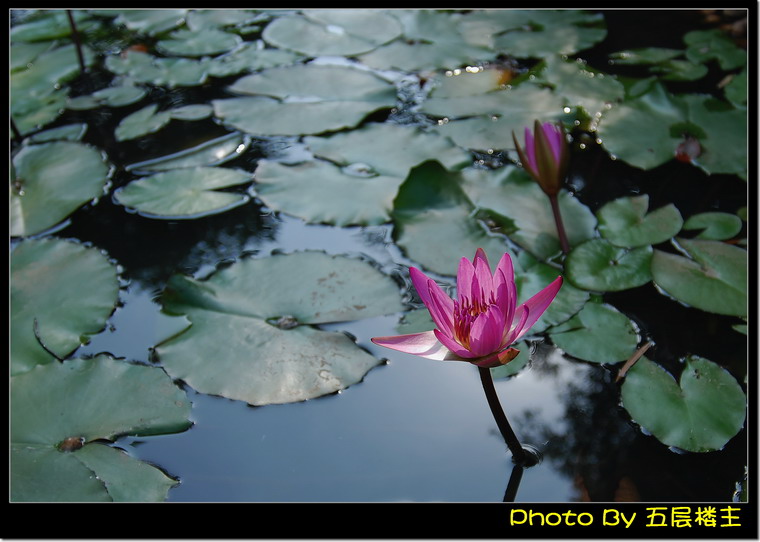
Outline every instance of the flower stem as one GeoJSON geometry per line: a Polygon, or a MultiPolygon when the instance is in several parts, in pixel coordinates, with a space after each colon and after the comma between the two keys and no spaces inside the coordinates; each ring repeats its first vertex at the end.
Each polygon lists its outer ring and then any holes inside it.
{"type": "Polygon", "coordinates": [[[489,368],[482,367],[478,367],[480,378],[488,403],[498,427],[504,439],[512,454],[514,461],[518,464],[524,464],[528,459],[528,455],[523,448],[511,427],[507,418],[503,411],[496,393],[491,373],[489,368]]]}
{"type": "Polygon", "coordinates": [[[562,219],[557,195],[555,194],[549,196],[550,202],[562,250],[564,254],[569,253],[569,245],[566,234],[562,219]]]}

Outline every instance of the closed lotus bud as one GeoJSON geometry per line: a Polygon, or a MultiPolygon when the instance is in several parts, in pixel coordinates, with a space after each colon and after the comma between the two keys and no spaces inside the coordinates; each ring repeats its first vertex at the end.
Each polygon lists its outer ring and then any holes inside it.
{"type": "Polygon", "coordinates": [[[538,183],[544,192],[550,196],[556,195],[562,186],[566,175],[569,152],[564,129],[561,123],[541,123],[536,119],[533,134],[526,126],[524,137],[524,148],[520,146],[513,131],[513,139],[522,166],[538,183]]]}

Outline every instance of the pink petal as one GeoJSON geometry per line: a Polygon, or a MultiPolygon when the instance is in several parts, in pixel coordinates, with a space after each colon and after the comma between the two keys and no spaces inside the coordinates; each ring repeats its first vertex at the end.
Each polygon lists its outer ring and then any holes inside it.
{"type": "Polygon", "coordinates": [[[476,258],[474,263],[475,271],[475,275],[472,286],[472,300],[479,305],[484,305],[489,303],[490,295],[493,289],[493,280],[490,267],[486,258],[476,258]]]}
{"type": "Polygon", "coordinates": [[[470,331],[469,350],[476,357],[480,357],[495,352],[502,346],[503,332],[505,326],[504,317],[500,309],[495,305],[491,305],[486,312],[479,314],[473,323],[470,331]]]}
{"type": "Polygon", "coordinates": [[[517,299],[516,288],[514,280],[510,281],[506,278],[502,269],[497,269],[494,279],[495,286],[496,302],[504,316],[505,328],[509,328],[513,320],[517,299]]]}
{"type": "Polygon", "coordinates": [[[405,335],[378,337],[371,338],[372,342],[380,346],[430,359],[443,360],[449,352],[437,339],[433,331],[427,331],[425,332],[405,335]]]}
{"type": "Polygon", "coordinates": [[[429,294],[428,284],[427,284],[430,279],[423,273],[414,267],[410,267],[409,270],[410,277],[415,288],[419,296],[427,308],[430,305],[431,301],[429,294]]]}
{"type": "Polygon", "coordinates": [[[454,303],[433,280],[428,279],[428,290],[430,302],[427,306],[431,316],[438,329],[450,336],[453,336],[454,316],[454,303]]]}
{"type": "Polygon", "coordinates": [[[504,342],[505,345],[510,345],[516,342],[527,332],[530,327],[526,325],[530,315],[530,310],[528,306],[522,303],[515,311],[515,317],[520,319],[512,328],[508,334],[504,342]]]}
{"type": "Polygon", "coordinates": [[[444,334],[437,329],[433,331],[437,339],[448,349],[455,355],[463,359],[471,359],[475,357],[472,353],[452,338],[444,334]]]}
{"type": "Polygon", "coordinates": [[[546,287],[525,302],[521,307],[525,307],[529,311],[530,315],[521,332],[512,340],[515,342],[530,329],[548,307],[554,299],[562,285],[563,280],[560,275],[551,283],[546,287]]]}
{"type": "Polygon", "coordinates": [[[460,260],[457,273],[457,298],[460,304],[462,304],[464,299],[471,299],[471,291],[474,275],[474,265],[466,258],[462,257],[460,260]]]}

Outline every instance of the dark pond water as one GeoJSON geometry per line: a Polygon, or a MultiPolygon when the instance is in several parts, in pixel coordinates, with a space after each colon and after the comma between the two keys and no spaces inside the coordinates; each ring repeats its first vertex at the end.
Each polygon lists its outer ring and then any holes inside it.
{"type": "MultiPolygon", "coordinates": [[[[370,337],[395,334],[399,314],[322,327],[351,333],[358,345],[388,362],[370,371],[362,382],[339,393],[305,402],[258,407],[186,389],[192,402],[193,427],[180,434],[141,438],[123,437],[115,443],[136,457],[154,464],[181,481],[167,496],[171,502],[253,501],[258,502],[500,502],[514,467],[483,395],[476,368],[467,364],[427,361],[372,345],[370,337]]],[[[700,454],[678,453],[640,430],[621,406],[614,368],[570,359],[549,343],[535,344],[531,369],[495,384],[503,406],[520,438],[542,451],[543,461],[523,473],[516,500],[522,502],[547,502],[631,500],[661,502],[729,502],[744,473],[748,442],[744,429],[720,451],[700,454]]],[[[103,249],[120,264],[128,284],[107,329],[78,351],[77,355],[107,352],[133,360],[151,360],[151,348],[169,332],[156,300],[169,276],[177,272],[203,277],[219,266],[249,254],[316,249],[333,254],[362,254],[401,276],[411,263],[394,243],[390,226],[340,228],[306,224],[298,218],[274,214],[255,201],[218,215],[187,221],[156,220],[129,213],[106,198],[77,212],[56,236],[83,240],[103,249]]],[[[746,182],[734,177],[709,178],[688,164],[672,162],[647,173],[610,158],[602,149],[594,146],[574,156],[569,183],[581,201],[593,210],[618,196],[649,193],[653,208],[674,201],[684,215],[709,208],[733,212],[746,202],[746,182]]],[[[717,359],[743,375],[748,346],[732,332],[733,319],[694,312],[660,294],[650,285],[604,297],[638,324],[642,335],[656,343],[647,356],[673,368],[686,353],[717,359]]],[[[683,32],[704,25],[697,13],[630,11],[604,11],[609,38],[581,56],[605,69],[609,51],[645,46],[680,47],[683,32]]],[[[110,160],[121,166],[191,143],[195,135],[179,122],[137,143],[113,141],[113,128],[124,113],[102,110],[68,113],[57,124],[86,120],[91,128],[85,139],[106,150],[110,160]]],[[[227,81],[220,80],[211,88],[182,89],[155,96],[164,103],[199,103],[218,96],[227,81]]],[[[254,142],[247,154],[227,166],[254,170],[262,142],[254,142]]],[[[204,138],[221,128],[210,121],[191,124],[204,138]]],[[[97,73],[73,83],[83,89],[96,84],[97,73]]],[[[115,188],[129,181],[129,174],[121,172],[113,179],[115,188]]]]}

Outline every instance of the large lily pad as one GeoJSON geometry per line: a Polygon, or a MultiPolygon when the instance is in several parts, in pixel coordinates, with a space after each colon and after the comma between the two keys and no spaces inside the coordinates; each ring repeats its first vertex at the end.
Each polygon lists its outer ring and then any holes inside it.
{"type": "Polygon", "coordinates": [[[223,211],[243,204],[250,200],[249,195],[219,191],[221,189],[246,183],[252,180],[251,174],[240,170],[217,167],[195,167],[177,169],[163,172],[136,180],[115,192],[114,197],[118,203],[134,209],[147,216],[159,218],[193,218],[223,211]]]}
{"type": "MultiPolygon", "coordinates": [[[[509,165],[497,170],[470,169],[463,172],[464,183],[463,188],[474,204],[511,220],[517,230],[508,234],[510,238],[538,258],[545,260],[560,252],[560,244],[550,202],[537,183],[530,178],[522,169],[509,165]]],[[[560,211],[570,245],[574,246],[595,236],[596,219],[590,209],[565,190],[561,190],[558,196],[560,211]]]]}
{"type": "Polygon", "coordinates": [[[579,313],[563,324],[549,330],[551,338],[555,345],[574,357],[587,361],[601,363],[613,363],[626,360],[634,353],[639,340],[637,332],[633,324],[626,316],[610,305],[592,302],[588,302],[579,313]]]}
{"type": "Polygon", "coordinates": [[[278,17],[268,24],[262,35],[265,41],[277,47],[296,51],[312,57],[335,55],[344,56],[352,56],[369,51],[401,35],[401,23],[389,13],[368,9],[332,9],[330,10],[306,10],[301,13],[278,17]]]}
{"type": "Polygon", "coordinates": [[[105,62],[106,67],[114,73],[127,76],[137,83],[146,83],[158,86],[166,86],[170,88],[181,86],[195,86],[203,84],[208,78],[211,68],[209,62],[200,61],[190,58],[158,57],[139,51],[130,50],[124,55],[111,55],[106,57],[105,62]]]}
{"type": "Polygon", "coordinates": [[[103,329],[118,300],[119,287],[116,267],[99,251],[73,242],[50,238],[36,240],[26,240],[19,243],[10,254],[11,308],[10,314],[11,342],[11,375],[27,371],[40,364],[50,364],[55,358],[40,345],[40,339],[50,351],[61,357],[65,357],[94,335],[103,329]],[[35,338],[35,319],[39,338],[35,338]]]}
{"type": "Polygon", "coordinates": [[[395,40],[360,56],[361,63],[377,69],[398,69],[409,72],[447,68],[452,69],[469,64],[477,64],[483,61],[492,59],[495,55],[493,51],[482,45],[470,43],[460,32],[459,22],[460,18],[456,15],[443,11],[418,9],[420,10],[397,10],[392,13],[403,25],[402,38],[395,40]]]}
{"type": "Polygon", "coordinates": [[[531,126],[537,117],[547,122],[556,119],[563,114],[564,100],[548,89],[526,82],[515,87],[486,90],[481,83],[483,76],[480,72],[476,73],[461,72],[460,74],[441,78],[429,97],[421,106],[420,110],[427,114],[441,119],[435,129],[463,147],[483,150],[513,148],[512,132],[521,133],[525,126],[531,126]],[[472,79],[469,92],[464,91],[465,85],[462,81],[472,79]]]}
{"type": "Polygon", "coordinates": [[[659,365],[643,357],[628,371],[621,389],[622,403],[633,419],[664,444],[692,452],[706,452],[720,449],[742,429],[746,413],[746,397],[736,380],[724,368],[704,358],[693,356],[687,359],[678,382],[659,365]]]}
{"type": "Polygon", "coordinates": [[[144,172],[153,172],[184,168],[189,168],[201,166],[217,166],[236,158],[247,149],[251,138],[238,132],[234,132],[199,144],[189,148],[167,155],[136,163],[126,166],[127,171],[144,172]]]}
{"type": "Polygon", "coordinates": [[[679,232],[683,224],[683,220],[679,211],[673,204],[669,204],[647,213],[649,202],[649,195],[644,195],[620,198],[606,204],[596,212],[599,223],[599,230],[602,236],[614,245],[625,247],[638,247],[657,244],[668,240],[679,232]]]}
{"type": "Polygon", "coordinates": [[[26,236],[41,232],[55,226],[84,204],[102,195],[110,175],[109,167],[101,152],[87,145],[75,142],[58,141],[44,144],[24,146],[13,158],[12,182],[10,193],[11,236],[26,236]]]}
{"type": "Polygon", "coordinates": [[[372,112],[396,105],[396,91],[394,85],[369,72],[342,66],[318,65],[297,65],[274,68],[243,77],[230,87],[230,91],[251,96],[216,100],[212,102],[216,116],[226,123],[250,134],[262,136],[315,134],[354,126],[372,112]]]}
{"type": "Polygon", "coordinates": [[[473,214],[475,207],[462,190],[462,172],[451,172],[444,169],[438,162],[430,161],[414,168],[399,190],[394,204],[393,219],[395,227],[394,234],[397,243],[405,252],[408,257],[431,271],[445,275],[456,276],[458,261],[464,256],[471,258],[478,248],[483,248],[491,261],[496,261],[509,250],[505,239],[488,233],[485,227],[473,214]]]}
{"type": "Polygon", "coordinates": [[[174,28],[184,23],[188,10],[186,9],[131,9],[119,12],[115,22],[123,24],[131,30],[141,33],[151,35],[155,35],[174,28]]]}
{"type": "Polygon", "coordinates": [[[618,291],[642,286],[651,280],[650,266],[653,252],[651,246],[645,246],[629,249],[618,247],[603,239],[590,239],[575,247],[568,255],[565,263],[568,280],[578,287],[587,290],[604,292],[609,291],[618,291]]]}
{"type": "Polygon", "coordinates": [[[197,391],[224,396],[257,405],[300,401],[335,392],[360,381],[369,370],[381,362],[360,348],[345,334],[320,330],[307,325],[350,320],[397,312],[402,309],[398,286],[389,278],[364,261],[317,252],[303,252],[262,258],[241,260],[201,281],[181,276],[171,277],[163,296],[164,309],[173,314],[185,314],[192,323],[183,333],[157,346],[155,351],[169,374],[185,381],[197,391]]]}
{"type": "Polygon", "coordinates": [[[702,310],[715,313],[739,316],[747,316],[747,253],[744,249],[718,241],[695,239],[691,240],[679,238],[675,240],[688,257],[655,250],[652,262],[652,273],[655,284],[679,301],[702,310]]]}
{"type": "Polygon", "coordinates": [[[102,355],[91,359],[71,359],[62,364],[42,366],[11,379],[11,500],[18,501],[160,501],[165,499],[168,489],[177,483],[153,466],[132,459],[118,449],[111,448],[98,441],[111,440],[122,434],[150,435],[183,431],[189,427],[190,403],[185,395],[160,368],[128,363],[102,355]]]}
{"type": "Polygon", "coordinates": [[[697,237],[699,239],[722,240],[729,239],[739,234],[742,228],[742,220],[738,215],[724,212],[706,212],[693,215],[686,220],[683,225],[683,230],[701,230],[697,237]]]}
{"type": "Polygon", "coordinates": [[[272,209],[302,218],[311,223],[326,223],[338,226],[357,225],[376,225],[389,221],[394,199],[404,177],[377,174],[366,166],[359,168],[342,167],[324,160],[313,160],[291,166],[268,160],[260,160],[255,173],[257,193],[258,198],[272,209]]]}
{"type": "Polygon", "coordinates": [[[199,57],[207,55],[214,55],[230,51],[240,44],[242,40],[238,35],[212,28],[202,28],[197,30],[181,29],[175,31],[166,39],[158,40],[157,45],[158,50],[168,55],[199,57]]]}
{"type": "Polygon", "coordinates": [[[263,48],[263,42],[246,42],[228,53],[215,57],[206,61],[206,65],[210,75],[217,77],[225,77],[245,72],[252,72],[278,66],[293,64],[300,56],[294,52],[277,49],[263,48]]]}

